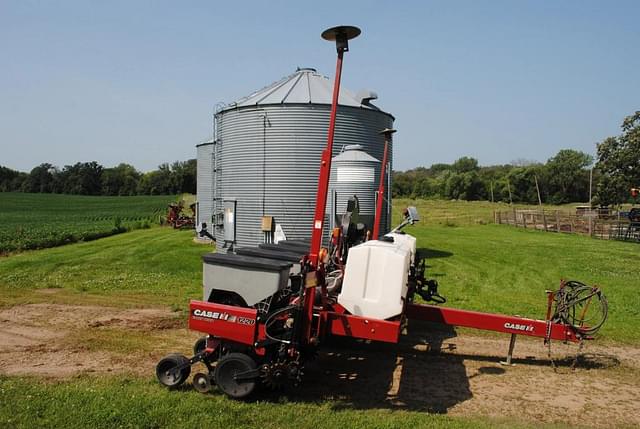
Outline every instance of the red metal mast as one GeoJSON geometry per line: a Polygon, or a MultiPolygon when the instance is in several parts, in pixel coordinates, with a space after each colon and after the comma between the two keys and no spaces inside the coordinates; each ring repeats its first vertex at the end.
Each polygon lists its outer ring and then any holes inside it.
{"type": "Polygon", "coordinates": [[[375,216],[374,223],[373,234],[372,236],[375,241],[379,238],[380,232],[381,217],[385,188],[385,176],[388,154],[388,149],[392,134],[397,131],[394,129],[387,128],[379,132],[379,134],[383,134],[385,139],[384,151],[381,169],[378,193],[375,216]]]}
{"type": "Polygon", "coordinates": [[[337,60],[327,141],[327,145],[322,154],[316,198],[316,204],[312,232],[310,251],[306,258],[309,264],[309,277],[305,279],[305,288],[303,306],[303,329],[304,341],[308,342],[312,341],[312,332],[313,312],[316,284],[323,286],[323,267],[319,257],[322,242],[323,224],[325,215],[332,156],[336,116],[338,104],[342,66],[343,53],[348,51],[348,41],[358,36],[362,32],[357,27],[347,26],[339,26],[325,30],[321,36],[326,40],[335,41],[337,52],[337,60]]]}
{"type": "Polygon", "coordinates": [[[311,244],[308,258],[313,268],[316,268],[318,263],[318,256],[321,246],[322,241],[323,225],[325,215],[332,155],[334,136],[342,67],[343,53],[348,51],[348,40],[352,39],[358,36],[362,32],[357,27],[349,26],[339,26],[325,30],[321,36],[326,40],[335,41],[338,56],[337,59],[329,126],[327,141],[327,145],[322,154],[316,200],[315,212],[312,231],[311,244]]]}

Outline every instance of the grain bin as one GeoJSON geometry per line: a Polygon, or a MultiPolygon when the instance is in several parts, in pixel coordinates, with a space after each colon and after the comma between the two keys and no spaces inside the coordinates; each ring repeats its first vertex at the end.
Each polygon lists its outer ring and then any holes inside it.
{"type": "MultiPolygon", "coordinates": [[[[313,69],[305,68],[218,110],[215,115],[215,141],[214,149],[215,169],[213,176],[215,233],[219,250],[233,246],[254,246],[268,239],[277,223],[288,239],[304,239],[310,237],[315,202],[320,158],[326,143],[333,83],[313,69]]],[[[374,158],[382,159],[384,140],[378,133],[383,128],[392,128],[394,117],[370,103],[378,97],[371,90],[355,94],[347,89],[341,89],[335,133],[334,156],[338,155],[345,146],[361,144],[362,150],[374,158]]],[[[385,222],[381,230],[389,229],[385,222]]]]}
{"type": "Polygon", "coordinates": [[[349,198],[357,196],[359,204],[359,221],[372,230],[375,214],[376,195],[378,188],[381,162],[366,153],[360,144],[346,146],[343,152],[333,158],[329,187],[329,200],[327,206],[327,212],[330,216],[328,225],[332,228],[339,220],[342,214],[346,211],[349,198]]]}
{"type": "Polygon", "coordinates": [[[214,198],[214,172],[215,168],[214,149],[214,141],[207,141],[196,146],[197,154],[197,214],[196,225],[204,223],[210,225],[212,221],[214,198]]]}

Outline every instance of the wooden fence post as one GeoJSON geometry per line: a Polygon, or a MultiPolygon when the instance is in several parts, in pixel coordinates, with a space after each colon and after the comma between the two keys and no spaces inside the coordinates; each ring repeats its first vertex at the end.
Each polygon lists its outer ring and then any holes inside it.
{"type": "Polygon", "coordinates": [[[517,216],[515,206],[513,209],[514,225],[516,228],[517,226],[517,216]]]}
{"type": "Polygon", "coordinates": [[[559,214],[559,210],[556,210],[556,228],[558,233],[562,232],[561,231],[560,218],[559,214]]]}
{"type": "Polygon", "coordinates": [[[543,208],[542,210],[542,214],[544,229],[546,233],[548,230],[547,222],[546,217],[546,215],[543,208]]]}

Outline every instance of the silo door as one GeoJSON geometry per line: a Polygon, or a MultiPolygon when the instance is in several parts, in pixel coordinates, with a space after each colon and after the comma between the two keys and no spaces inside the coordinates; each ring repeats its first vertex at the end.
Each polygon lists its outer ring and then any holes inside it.
{"type": "Polygon", "coordinates": [[[235,242],[236,238],[236,200],[226,200],[223,202],[224,212],[224,238],[225,242],[235,242]]]}

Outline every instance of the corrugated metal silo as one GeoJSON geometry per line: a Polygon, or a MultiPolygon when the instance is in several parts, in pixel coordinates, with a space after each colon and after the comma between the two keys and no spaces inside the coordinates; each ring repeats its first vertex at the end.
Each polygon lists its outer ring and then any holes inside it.
{"type": "Polygon", "coordinates": [[[327,213],[335,215],[329,219],[332,228],[339,217],[345,212],[349,198],[356,195],[359,202],[359,214],[360,222],[366,225],[371,231],[375,215],[376,193],[377,193],[381,162],[365,152],[361,145],[351,145],[345,147],[343,152],[333,158],[329,190],[330,199],[327,205],[327,213]]]}
{"type": "Polygon", "coordinates": [[[207,141],[196,146],[197,152],[197,224],[205,223],[211,226],[214,204],[214,169],[215,171],[214,148],[215,144],[214,141],[207,141]]]}
{"type": "MultiPolygon", "coordinates": [[[[219,249],[223,249],[225,241],[233,241],[237,247],[255,245],[263,241],[262,216],[271,216],[282,228],[288,239],[310,238],[316,193],[320,158],[326,143],[333,83],[313,69],[298,69],[295,73],[219,110],[215,116],[216,135],[215,156],[216,160],[214,216],[217,220],[215,231],[219,249]]],[[[359,144],[372,157],[382,159],[384,140],[378,131],[392,127],[394,117],[370,103],[378,96],[371,92],[364,92],[357,95],[341,87],[334,143],[334,157],[347,145],[359,144]]],[[[386,222],[381,229],[389,229],[386,222]]],[[[330,232],[327,224],[324,232],[330,232]]]]}

